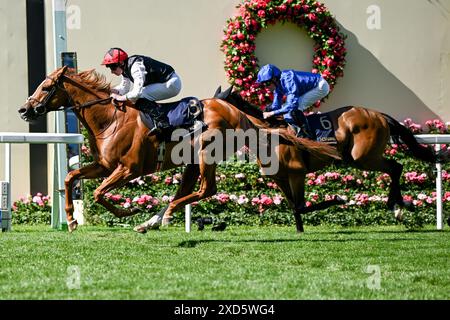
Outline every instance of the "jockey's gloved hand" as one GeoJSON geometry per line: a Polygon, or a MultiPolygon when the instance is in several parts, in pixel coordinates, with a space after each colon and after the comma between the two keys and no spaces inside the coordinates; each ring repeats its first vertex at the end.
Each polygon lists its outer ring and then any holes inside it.
{"type": "Polygon", "coordinates": [[[270,104],[266,106],[264,111],[267,112],[268,112],[272,111],[273,107],[272,104],[270,104]]]}
{"type": "Polygon", "coordinates": [[[125,101],[127,100],[126,96],[117,94],[116,93],[112,93],[110,96],[115,100],[121,102],[125,101]]]}

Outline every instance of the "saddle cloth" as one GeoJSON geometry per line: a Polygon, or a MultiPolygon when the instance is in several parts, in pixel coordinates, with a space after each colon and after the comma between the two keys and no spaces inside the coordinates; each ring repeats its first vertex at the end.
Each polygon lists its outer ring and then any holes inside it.
{"type": "Polygon", "coordinates": [[[311,133],[315,133],[316,139],[318,142],[322,142],[332,144],[338,143],[334,134],[335,130],[332,120],[328,113],[321,113],[319,114],[312,114],[307,116],[308,123],[311,131],[314,131],[311,133]]]}
{"type": "Polygon", "coordinates": [[[140,111],[141,118],[145,125],[150,129],[151,129],[155,126],[153,118],[157,113],[157,118],[162,118],[166,119],[172,128],[188,127],[192,126],[197,119],[201,119],[203,114],[203,105],[196,97],[186,97],[179,101],[152,105],[146,112],[140,111]],[[159,108],[156,110],[153,108],[159,108]]]}

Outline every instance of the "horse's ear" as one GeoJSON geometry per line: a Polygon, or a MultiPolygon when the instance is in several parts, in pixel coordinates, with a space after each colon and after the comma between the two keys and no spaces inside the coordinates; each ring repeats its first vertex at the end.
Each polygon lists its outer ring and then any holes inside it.
{"type": "Polygon", "coordinates": [[[233,86],[230,86],[227,90],[222,93],[224,95],[222,96],[228,97],[231,93],[233,89],[233,86]]]}
{"type": "Polygon", "coordinates": [[[220,85],[216,90],[214,94],[214,98],[218,98],[220,93],[221,93],[222,88],[221,87],[220,85]]]}
{"type": "Polygon", "coordinates": [[[64,75],[67,70],[68,70],[68,66],[66,64],[65,67],[64,65],[60,71],[60,76],[64,75]]]}

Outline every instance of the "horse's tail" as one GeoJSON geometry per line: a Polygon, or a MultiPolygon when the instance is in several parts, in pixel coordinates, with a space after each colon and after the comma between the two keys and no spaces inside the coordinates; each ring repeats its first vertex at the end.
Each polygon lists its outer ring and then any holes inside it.
{"type": "Polygon", "coordinates": [[[423,161],[431,163],[435,163],[438,161],[437,156],[433,150],[420,144],[419,143],[411,131],[389,115],[383,113],[384,117],[388,123],[390,130],[391,137],[394,143],[400,145],[404,144],[408,147],[408,151],[416,158],[423,161]]]}
{"type": "Polygon", "coordinates": [[[343,160],[337,150],[337,148],[327,144],[303,138],[299,138],[292,134],[286,131],[279,131],[279,135],[285,139],[290,142],[299,150],[303,150],[308,152],[320,159],[327,160],[330,158],[337,160],[343,160]]]}

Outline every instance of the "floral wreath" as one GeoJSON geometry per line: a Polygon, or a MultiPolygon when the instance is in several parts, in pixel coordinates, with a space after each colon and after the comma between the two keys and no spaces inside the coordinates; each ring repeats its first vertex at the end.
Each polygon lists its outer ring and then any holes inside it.
{"type": "MultiPolygon", "coordinates": [[[[269,89],[262,85],[256,83],[256,75],[259,68],[255,54],[256,47],[255,42],[257,34],[269,25],[273,25],[280,21],[283,23],[292,22],[306,29],[309,37],[315,42],[312,72],[321,74],[329,83],[331,92],[335,85],[337,78],[343,76],[343,71],[346,61],[345,35],[343,35],[331,14],[323,4],[314,0],[244,0],[237,7],[238,13],[235,17],[228,19],[221,45],[221,49],[225,54],[225,70],[230,83],[240,92],[243,98],[262,106],[268,104],[272,101],[273,96],[269,89]]],[[[319,101],[316,106],[320,105],[319,101]]]]}

